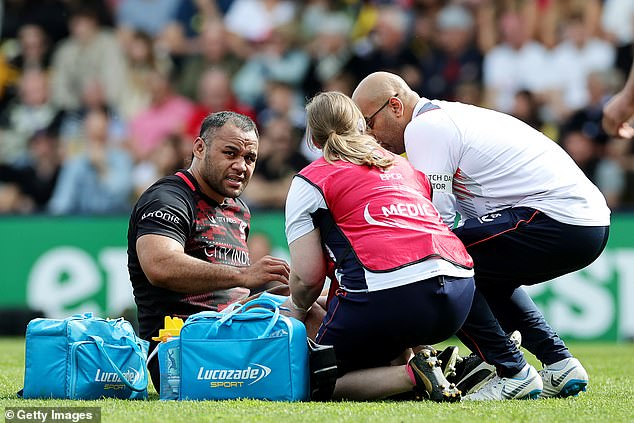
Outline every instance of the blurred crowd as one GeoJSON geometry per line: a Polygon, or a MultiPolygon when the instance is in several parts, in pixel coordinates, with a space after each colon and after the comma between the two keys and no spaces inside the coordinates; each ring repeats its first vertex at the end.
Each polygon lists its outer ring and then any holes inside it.
{"type": "Polygon", "coordinates": [[[1,9],[0,72],[0,214],[103,214],[128,213],[139,194],[157,179],[187,165],[201,120],[210,112],[229,109],[253,117],[261,131],[260,150],[255,173],[243,196],[251,208],[282,208],[292,176],[317,156],[305,143],[304,103],[319,91],[337,90],[350,95],[359,80],[371,72],[385,69],[399,74],[424,97],[472,103],[509,113],[544,132],[565,149],[604,194],[612,210],[634,210],[634,142],[608,137],[601,128],[601,107],[623,84],[634,58],[634,0],[404,0],[398,1],[304,0],[5,0],[1,9]]]}

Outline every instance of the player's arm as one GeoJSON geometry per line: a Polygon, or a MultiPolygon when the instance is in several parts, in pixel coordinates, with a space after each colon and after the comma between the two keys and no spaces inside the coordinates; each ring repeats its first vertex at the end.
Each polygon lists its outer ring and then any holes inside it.
{"type": "Polygon", "coordinates": [[[181,243],[167,236],[152,234],[139,236],[136,242],[137,254],[143,271],[153,285],[179,292],[197,294],[222,289],[237,287],[255,288],[272,281],[287,284],[290,270],[288,265],[284,260],[267,255],[248,267],[237,267],[206,262],[186,254],[181,243]]]}
{"type": "Polygon", "coordinates": [[[622,90],[617,93],[604,107],[603,112],[602,124],[605,131],[611,135],[617,135],[623,138],[630,138],[634,137],[634,130],[627,121],[634,116],[634,62],[626,83],[622,90]]]}

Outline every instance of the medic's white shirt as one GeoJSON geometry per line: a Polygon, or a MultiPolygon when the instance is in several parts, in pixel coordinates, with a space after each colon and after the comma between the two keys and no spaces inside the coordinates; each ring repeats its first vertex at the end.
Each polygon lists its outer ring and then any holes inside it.
{"type": "Polygon", "coordinates": [[[465,218],[479,217],[509,207],[531,207],[562,223],[584,226],[607,226],[610,222],[610,211],[601,192],[583,173],[563,149],[543,134],[513,117],[491,110],[455,102],[421,99],[414,110],[413,119],[405,129],[405,146],[408,160],[430,178],[434,190],[433,201],[447,225],[452,226],[456,210],[465,218]]]}

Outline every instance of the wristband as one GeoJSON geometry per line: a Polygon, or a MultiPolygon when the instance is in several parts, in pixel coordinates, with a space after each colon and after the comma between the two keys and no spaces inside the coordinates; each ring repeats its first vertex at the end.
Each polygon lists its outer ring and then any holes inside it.
{"type": "Polygon", "coordinates": [[[297,305],[293,300],[292,294],[291,296],[289,296],[289,297],[291,305],[294,310],[299,311],[305,314],[309,311],[312,306],[307,308],[304,308],[297,305]]]}

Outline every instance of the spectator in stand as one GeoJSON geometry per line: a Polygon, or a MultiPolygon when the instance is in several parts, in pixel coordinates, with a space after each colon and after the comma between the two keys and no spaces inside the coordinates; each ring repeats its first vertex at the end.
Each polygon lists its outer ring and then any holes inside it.
{"type": "MultiPolygon", "coordinates": [[[[538,95],[544,90],[546,83],[546,76],[544,70],[548,68],[547,63],[548,54],[544,47],[530,38],[529,30],[519,14],[515,12],[504,12],[499,21],[503,41],[484,54],[483,75],[485,90],[485,103],[496,110],[510,113],[516,92],[523,89],[527,89],[538,95]]],[[[494,21],[487,24],[494,27],[494,21]]]]}
{"type": "Polygon", "coordinates": [[[583,126],[576,122],[570,122],[568,128],[564,129],[560,143],[563,148],[571,157],[588,178],[597,186],[604,196],[609,207],[613,210],[620,206],[625,187],[625,174],[618,162],[605,154],[604,140],[597,140],[584,130],[583,126]]]}
{"type": "Polygon", "coordinates": [[[11,60],[11,64],[22,71],[26,69],[36,68],[42,70],[48,70],[51,62],[51,56],[52,52],[50,43],[46,34],[40,26],[33,24],[27,24],[20,28],[18,33],[19,53],[11,60]]]}
{"type": "Polygon", "coordinates": [[[483,58],[474,42],[474,22],[470,11],[463,6],[451,4],[442,8],[436,17],[436,26],[437,30],[435,43],[431,45],[431,51],[422,59],[423,85],[423,92],[428,93],[430,97],[455,101],[457,95],[456,91],[460,83],[482,83],[482,64],[483,58]]]}
{"type": "Polygon", "coordinates": [[[581,17],[583,30],[590,37],[598,37],[602,35],[600,24],[602,4],[605,0],[576,0],[554,1],[539,1],[523,2],[522,9],[522,16],[529,30],[530,37],[541,43],[549,50],[554,48],[560,43],[561,37],[562,25],[572,17],[577,16],[581,17]]]}
{"type": "Polygon", "coordinates": [[[224,16],[225,24],[230,32],[247,41],[256,43],[261,42],[269,38],[274,28],[291,23],[295,19],[297,5],[295,2],[286,0],[234,0],[224,16]]]}
{"type": "Polygon", "coordinates": [[[260,47],[255,54],[248,58],[233,79],[233,88],[240,101],[255,107],[262,102],[266,87],[266,83],[271,80],[284,82],[295,89],[297,97],[303,97],[300,88],[308,70],[309,62],[309,57],[307,53],[296,45],[296,28],[290,25],[275,27],[269,37],[262,41],[260,47]]]}
{"type": "Polygon", "coordinates": [[[456,99],[455,101],[479,106],[483,107],[484,103],[484,92],[483,87],[481,83],[469,82],[464,82],[457,85],[455,91],[456,95],[456,99]]]}
{"type": "Polygon", "coordinates": [[[180,136],[170,135],[161,142],[156,149],[153,150],[148,159],[135,164],[132,177],[134,188],[134,198],[138,198],[141,194],[155,182],[165,176],[172,175],[178,170],[186,167],[187,151],[191,154],[191,146],[187,144],[187,149],[180,136]]]}
{"type": "Polygon", "coordinates": [[[307,97],[311,97],[320,92],[325,91],[324,87],[327,82],[343,73],[344,67],[351,57],[352,53],[349,36],[352,26],[352,22],[349,16],[343,12],[336,10],[319,12],[315,11],[321,3],[317,2],[312,7],[307,5],[307,11],[313,12],[307,16],[305,12],[302,24],[302,31],[307,42],[305,47],[310,56],[310,64],[303,85],[303,89],[307,97]]]}
{"type": "Polygon", "coordinates": [[[258,160],[253,175],[249,184],[245,189],[243,197],[251,209],[266,208],[283,209],[290,184],[294,175],[310,163],[298,150],[298,146],[301,136],[293,127],[290,121],[282,117],[276,117],[268,120],[262,130],[260,141],[258,160]]]}
{"type": "Polygon", "coordinates": [[[109,105],[106,96],[106,90],[101,81],[94,79],[92,80],[86,80],[81,90],[81,102],[78,108],[64,111],[58,115],[60,136],[64,150],[65,156],[68,158],[83,152],[86,148],[84,134],[85,120],[92,110],[105,110],[108,114],[108,137],[110,142],[120,144],[124,142],[126,128],[125,127],[126,123],[115,108],[109,105]]]}
{"type": "Polygon", "coordinates": [[[148,158],[151,153],[160,143],[164,138],[172,134],[182,134],[185,126],[194,109],[193,103],[186,98],[174,92],[172,85],[173,73],[166,70],[156,68],[150,72],[149,79],[150,96],[151,102],[148,108],[142,111],[132,118],[129,127],[129,142],[136,160],[143,160],[148,158]]]}
{"type": "Polygon", "coordinates": [[[183,57],[196,53],[201,49],[199,37],[205,27],[209,22],[222,20],[223,15],[228,7],[228,3],[232,2],[232,0],[217,1],[201,0],[180,0],[173,17],[171,21],[163,30],[157,40],[157,45],[163,50],[169,52],[178,62],[183,57]]]}
{"type": "Polygon", "coordinates": [[[235,95],[232,90],[231,85],[230,75],[225,69],[219,68],[210,68],[202,74],[198,83],[197,95],[198,101],[186,122],[187,122],[184,135],[188,140],[196,137],[200,130],[200,125],[204,118],[211,113],[222,111],[233,111],[248,116],[255,121],[255,113],[253,109],[248,106],[238,102],[235,95]]]}
{"type": "Polygon", "coordinates": [[[0,110],[16,96],[16,84],[24,71],[31,69],[47,71],[50,66],[52,51],[48,38],[42,27],[38,25],[28,23],[18,29],[17,46],[17,52],[14,54],[7,54],[6,60],[0,52],[0,110]]]}
{"type": "Polygon", "coordinates": [[[59,140],[56,134],[50,130],[41,130],[34,133],[30,138],[28,144],[28,155],[17,165],[12,166],[0,165],[0,198],[0,203],[5,205],[0,207],[3,212],[24,213],[37,213],[43,211],[53,192],[61,166],[62,158],[59,140]]]}
{"type": "Polygon", "coordinates": [[[121,98],[119,104],[119,111],[125,119],[129,119],[149,106],[151,98],[150,93],[149,80],[153,70],[157,68],[165,69],[172,65],[169,58],[162,56],[155,51],[154,41],[149,34],[136,31],[130,34],[130,39],[124,46],[124,52],[126,59],[126,95],[121,98]]]}
{"type": "Polygon", "coordinates": [[[554,49],[546,73],[549,80],[547,91],[547,100],[555,114],[557,120],[565,120],[573,111],[586,107],[591,99],[588,90],[588,77],[591,72],[605,71],[611,68],[615,59],[615,52],[613,46],[601,39],[592,36],[588,32],[582,15],[576,14],[569,17],[563,24],[563,39],[554,49]]]}
{"type": "Polygon", "coordinates": [[[0,164],[0,215],[5,214],[9,214],[20,213],[21,209],[21,197],[19,187],[11,181],[10,169],[4,165],[0,164]],[[2,180],[6,178],[10,179],[8,181],[2,180]]]}
{"type": "Polygon", "coordinates": [[[48,205],[48,211],[55,215],[84,214],[108,214],[128,212],[131,207],[133,161],[127,152],[111,145],[108,138],[109,117],[105,110],[91,110],[85,120],[86,152],[65,161],[53,193],[48,205]]]}
{"type": "MultiPolygon", "coordinates": [[[[119,32],[136,31],[141,31],[147,33],[154,38],[158,38],[171,21],[174,19],[180,0],[153,0],[149,3],[145,0],[119,0],[116,9],[116,21],[119,32]]],[[[127,39],[127,35],[123,35],[124,39],[127,39]]]]}
{"type": "Polygon", "coordinates": [[[53,121],[57,113],[56,109],[49,101],[48,86],[48,79],[45,73],[40,70],[32,69],[24,72],[19,82],[18,95],[4,110],[0,117],[0,163],[11,163],[24,157],[27,150],[27,141],[35,131],[48,127],[53,121]]]}
{"type": "Polygon", "coordinates": [[[609,70],[591,72],[588,76],[586,85],[588,94],[588,100],[586,106],[581,108],[571,115],[569,119],[576,119],[581,122],[580,126],[596,140],[600,141],[602,145],[606,144],[609,138],[607,133],[602,126],[603,111],[606,101],[622,82],[622,76],[615,70],[611,69],[609,70]]]}
{"type": "Polygon", "coordinates": [[[241,66],[241,60],[230,49],[226,28],[221,20],[214,20],[206,23],[202,32],[198,38],[198,51],[184,59],[178,82],[178,91],[193,100],[196,100],[198,95],[198,83],[205,71],[212,67],[217,68],[221,68],[231,75],[235,74],[241,66]]]}
{"type": "Polygon", "coordinates": [[[515,99],[510,114],[526,123],[536,129],[542,131],[543,127],[543,122],[540,116],[539,102],[531,91],[527,90],[520,90],[515,95],[515,99]]]}
{"type": "Polygon", "coordinates": [[[402,75],[404,79],[414,86],[418,87],[422,81],[422,77],[419,67],[418,59],[407,42],[410,25],[407,13],[400,5],[383,5],[378,8],[375,26],[366,41],[358,45],[353,56],[346,66],[346,70],[357,78],[356,83],[364,76],[375,71],[386,70],[402,75]]]}
{"type": "Polygon", "coordinates": [[[264,102],[257,114],[257,121],[260,126],[266,126],[269,119],[277,117],[283,117],[291,122],[293,127],[304,130],[305,124],[305,112],[302,100],[292,86],[283,81],[269,80],[266,85],[264,102]]]}
{"type": "Polygon", "coordinates": [[[342,72],[324,81],[324,87],[323,92],[332,91],[337,91],[344,94],[350,96],[355,88],[353,84],[354,78],[348,73],[342,72]]]}
{"type": "Polygon", "coordinates": [[[19,79],[19,72],[12,66],[8,62],[4,55],[0,53],[0,114],[9,102],[15,95],[15,87],[16,83],[19,79]]]}
{"type": "MultiPolygon", "coordinates": [[[[634,2],[627,0],[605,0],[601,12],[601,26],[606,37],[616,46],[623,46],[634,42],[634,2]]],[[[626,73],[628,69],[623,69],[626,73]]]]}
{"type": "Polygon", "coordinates": [[[70,37],[62,41],[53,56],[51,89],[53,103],[58,107],[65,110],[72,110],[80,107],[81,91],[87,81],[96,79],[100,81],[105,89],[107,101],[110,106],[115,106],[124,93],[125,81],[125,59],[121,48],[115,36],[108,30],[100,26],[97,11],[85,5],[80,4],[73,11],[69,19],[70,37]]]}
{"type": "MultiPolygon", "coordinates": [[[[27,25],[34,24],[40,26],[48,36],[53,44],[68,36],[68,13],[72,2],[67,0],[16,0],[3,2],[3,9],[0,17],[1,21],[0,26],[0,39],[5,40],[18,37],[21,28],[27,25]]],[[[96,2],[91,0],[91,4],[96,2]]]]}

